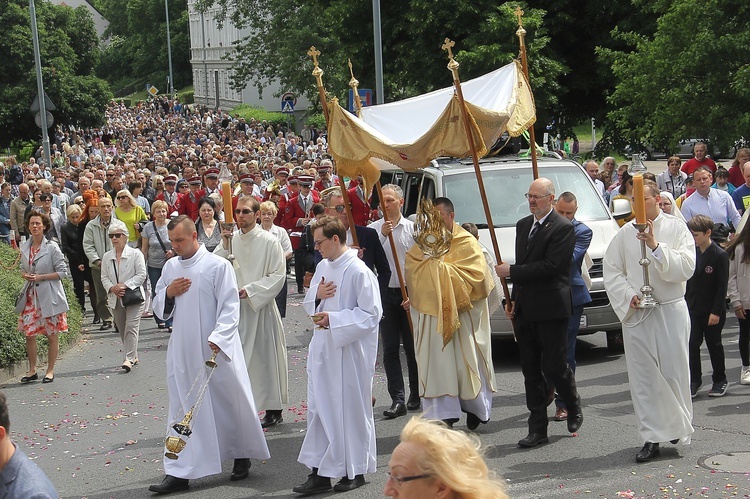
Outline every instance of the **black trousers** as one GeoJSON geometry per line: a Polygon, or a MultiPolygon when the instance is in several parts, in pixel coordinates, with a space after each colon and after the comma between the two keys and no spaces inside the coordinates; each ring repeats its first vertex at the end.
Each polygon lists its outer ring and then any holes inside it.
{"type": "MultiPolygon", "coordinates": [[[[739,350],[743,367],[744,366],[750,366],[750,319],[738,319],[739,327],[739,350]]],[[[745,310],[746,317],[750,317],[750,310],[745,310]]]]}
{"type": "Polygon", "coordinates": [[[725,370],[725,355],[721,340],[721,334],[726,318],[723,313],[718,324],[712,326],[708,326],[708,316],[698,316],[690,313],[691,327],[689,343],[689,360],[691,379],[691,383],[697,383],[701,381],[702,373],[701,360],[700,353],[702,344],[705,339],[712,367],[712,382],[720,382],[727,381],[725,370]]]}
{"type": "Polygon", "coordinates": [[[402,297],[400,288],[388,288],[387,292],[382,290],[381,298],[383,309],[383,315],[380,325],[380,330],[383,352],[383,364],[386,376],[388,392],[393,402],[406,403],[405,389],[400,356],[400,346],[402,342],[406,357],[409,380],[410,395],[418,396],[419,390],[418,370],[415,355],[413,335],[408,322],[407,312],[401,307],[402,297]]]}
{"type": "Polygon", "coordinates": [[[570,413],[577,413],[580,409],[580,399],[576,386],[575,377],[567,362],[567,334],[568,318],[539,321],[531,321],[522,314],[516,317],[517,338],[525,387],[527,408],[530,412],[528,423],[530,433],[540,433],[546,435],[548,423],[547,404],[548,387],[553,385],[570,413]]]}
{"type": "Polygon", "coordinates": [[[286,275],[284,279],[283,287],[276,297],[275,296],[275,301],[280,314],[281,318],[285,318],[286,314],[287,301],[288,289],[288,285],[286,275]]]}
{"type": "Polygon", "coordinates": [[[314,255],[310,254],[306,249],[294,249],[295,271],[295,276],[298,289],[299,290],[303,288],[304,275],[306,271],[314,272],[315,268],[315,262],[314,255]]]}
{"type": "Polygon", "coordinates": [[[85,294],[84,283],[89,282],[91,309],[96,311],[96,294],[92,279],[90,270],[86,268],[82,271],[76,266],[71,265],[70,268],[72,281],[73,281],[74,292],[82,311],[85,311],[85,294]]]}

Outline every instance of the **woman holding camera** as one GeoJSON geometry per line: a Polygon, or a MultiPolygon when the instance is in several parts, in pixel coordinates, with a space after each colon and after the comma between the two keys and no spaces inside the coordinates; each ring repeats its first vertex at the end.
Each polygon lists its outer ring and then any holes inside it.
{"type": "Polygon", "coordinates": [[[121,221],[126,225],[128,232],[127,244],[133,248],[137,246],[140,239],[140,235],[139,222],[148,221],[147,216],[143,208],[139,206],[136,200],[128,189],[122,189],[116,193],[115,207],[115,215],[117,219],[121,221]]]}

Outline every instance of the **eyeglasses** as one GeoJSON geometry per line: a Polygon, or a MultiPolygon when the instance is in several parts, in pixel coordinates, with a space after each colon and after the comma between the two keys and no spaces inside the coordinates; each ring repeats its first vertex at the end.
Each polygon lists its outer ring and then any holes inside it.
{"type": "Polygon", "coordinates": [[[538,200],[543,199],[549,196],[550,195],[542,195],[542,196],[530,194],[531,193],[525,193],[524,196],[529,200],[538,200]]]}
{"type": "Polygon", "coordinates": [[[254,213],[254,211],[246,208],[247,209],[235,209],[234,212],[235,215],[243,214],[244,215],[248,215],[254,213]]]}
{"type": "Polygon", "coordinates": [[[343,213],[345,210],[345,206],[343,205],[336,205],[338,206],[334,206],[335,211],[339,213],[343,213]]]}
{"type": "Polygon", "coordinates": [[[112,239],[116,239],[121,237],[125,235],[121,233],[115,233],[113,234],[109,234],[109,238],[112,239]]]}
{"type": "Polygon", "coordinates": [[[395,475],[390,472],[386,472],[386,475],[399,486],[400,486],[407,482],[422,479],[429,478],[433,475],[429,474],[425,474],[409,476],[403,476],[395,475]]]}
{"type": "Polygon", "coordinates": [[[331,239],[330,237],[319,241],[314,241],[314,247],[315,247],[319,248],[322,244],[325,241],[331,239]]]}

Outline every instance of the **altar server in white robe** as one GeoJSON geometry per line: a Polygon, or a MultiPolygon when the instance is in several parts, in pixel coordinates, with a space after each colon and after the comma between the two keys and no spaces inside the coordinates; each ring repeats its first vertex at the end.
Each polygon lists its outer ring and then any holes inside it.
{"type": "Polygon", "coordinates": [[[191,426],[192,432],[177,460],[164,459],[165,478],[161,484],[149,486],[152,492],[167,493],[188,489],[189,480],[220,473],[222,460],[235,459],[231,480],[245,479],[249,474],[250,458],[267,459],[270,455],[257,415],[237,327],[239,320],[239,297],[233,270],[229,262],[208,252],[197,240],[195,224],[184,214],[172,220],[167,227],[173,250],[180,258],[168,259],[156,288],[153,311],[163,320],[173,317],[174,332],[170,337],[167,352],[167,385],[169,398],[168,433],[177,436],[171,425],[179,422],[194,403],[197,387],[189,400],[188,395],[197,375],[207,369],[204,362],[217,352],[217,363],[201,404],[193,416],[191,426]]]}
{"type": "Polygon", "coordinates": [[[606,292],[614,310],[622,322],[625,353],[631,394],[641,436],[645,444],[635,457],[638,462],[648,461],[659,455],[659,443],[667,442],[689,444],[693,432],[688,349],[690,330],[690,319],[685,299],[686,281],[693,275],[696,255],[693,238],[685,223],[676,217],[663,213],[659,208],[660,194],[656,182],[644,181],[644,190],[648,227],[644,233],[639,233],[632,223],[625,224],[610,243],[604,257],[603,270],[606,292]],[[645,240],[650,284],[653,297],[660,304],[654,308],[639,308],[643,275],[639,261],[641,257],[640,240],[645,240]]]}
{"type": "Polygon", "coordinates": [[[365,485],[364,474],[376,472],[376,440],[371,398],[378,342],[378,327],[382,314],[382,308],[378,282],[374,274],[357,255],[357,251],[345,245],[346,229],[337,218],[325,217],[315,223],[313,230],[314,243],[324,258],[318,265],[303,303],[306,312],[312,316],[315,324],[308,354],[308,408],[307,429],[298,460],[313,470],[306,483],[294,488],[294,492],[309,495],[331,489],[331,478],[344,477],[332,488],[336,491],[347,491],[365,485]]]}
{"type": "Polygon", "coordinates": [[[415,350],[424,415],[429,418],[442,420],[451,428],[465,412],[467,427],[472,431],[490,419],[495,380],[492,356],[491,331],[487,298],[495,284],[477,239],[456,223],[453,203],[447,198],[437,198],[433,207],[437,211],[428,222],[423,224],[422,235],[415,233],[416,244],[407,252],[405,265],[410,308],[414,329],[415,350]],[[444,241],[448,236],[450,232],[450,246],[447,253],[439,256],[424,242],[426,234],[435,235],[435,240],[444,241]]]}
{"type": "Polygon", "coordinates": [[[283,250],[277,238],[256,224],[260,208],[258,201],[253,196],[243,196],[238,199],[234,214],[238,230],[233,233],[229,230],[223,230],[222,243],[215,248],[214,254],[225,258],[229,256],[227,240],[232,237],[233,266],[239,291],[240,303],[240,314],[239,333],[256,405],[261,410],[265,410],[265,417],[260,421],[263,428],[275,426],[283,421],[282,414],[284,404],[288,404],[288,368],[286,342],[282,323],[275,299],[283,287],[286,276],[286,264],[283,250]]]}

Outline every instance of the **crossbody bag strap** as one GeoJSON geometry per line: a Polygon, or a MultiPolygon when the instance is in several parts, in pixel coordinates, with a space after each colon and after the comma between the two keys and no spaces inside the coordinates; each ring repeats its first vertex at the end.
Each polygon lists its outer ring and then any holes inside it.
{"type": "Polygon", "coordinates": [[[158,228],[155,223],[153,225],[155,233],[156,236],[164,253],[166,254],[168,250],[166,248],[161,238],[159,233],[158,228]]]}

